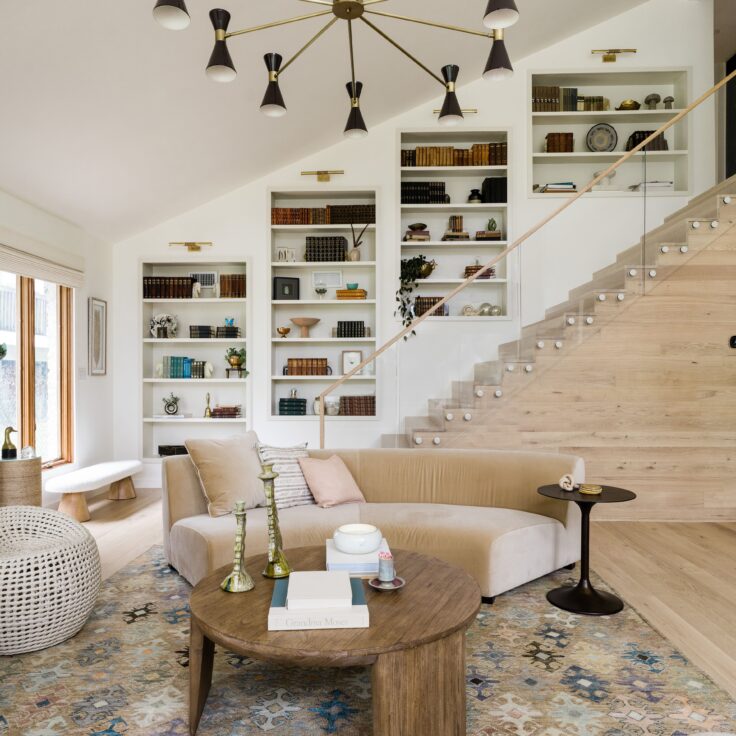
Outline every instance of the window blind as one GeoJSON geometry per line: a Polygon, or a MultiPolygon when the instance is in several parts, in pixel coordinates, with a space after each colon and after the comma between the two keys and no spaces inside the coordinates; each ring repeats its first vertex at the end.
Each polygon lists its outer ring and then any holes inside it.
{"type": "Polygon", "coordinates": [[[31,253],[25,252],[0,243],[0,270],[14,273],[31,278],[42,280],[73,288],[80,288],[84,283],[84,271],[67,266],[31,253]]]}

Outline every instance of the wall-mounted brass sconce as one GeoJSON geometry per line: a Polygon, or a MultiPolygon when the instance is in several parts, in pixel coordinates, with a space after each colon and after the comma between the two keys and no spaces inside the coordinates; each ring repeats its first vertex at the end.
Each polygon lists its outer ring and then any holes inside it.
{"type": "Polygon", "coordinates": [[[591,54],[601,54],[603,63],[612,63],[617,61],[617,56],[620,54],[633,54],[637,53],[637,49],[627,48],[629,49],[620,49],[592,50],[591,54]]]}
{"type": "Polygon", "coordinates": [[[316,176],[318,182],[331,182],[331,175],[344,175],[344,170],[320,170],[316,171],[302,171],[301,174],[303,176],[316,176]]]}

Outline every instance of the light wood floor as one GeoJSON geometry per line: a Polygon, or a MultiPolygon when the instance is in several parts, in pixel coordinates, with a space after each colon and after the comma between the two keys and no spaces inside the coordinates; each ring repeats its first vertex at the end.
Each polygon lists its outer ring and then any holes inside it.
{"type": "MultiPolygon", "coordinates": [[[[736,523],[695,523],[600,522],[592,524],[592,568],[674,645],[736,699],[736,635],[733,624],[736,617],[736,523]]],[[[115,502],[99,499],[90,504],[92,520],[85,525],[98,541],[102,559],[104,578],[108,577],[162,539],[160,490],[139,490],[136,500],[115,502]]]]}

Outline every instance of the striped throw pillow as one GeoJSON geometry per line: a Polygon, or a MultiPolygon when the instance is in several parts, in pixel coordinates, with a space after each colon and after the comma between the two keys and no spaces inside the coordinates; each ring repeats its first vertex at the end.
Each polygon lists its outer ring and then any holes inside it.
{"type": "Polygon", "coordinates": [[[259,444],[258,449],[260,459],[263,464],[273,465],[273,471],[279,475],[274,482],[274,491],[277,509],[316,504],[311,493],[299,464],[299,458],[306,458],[308,455],[305,444],[293,447],[283,448],[259,444]]]}

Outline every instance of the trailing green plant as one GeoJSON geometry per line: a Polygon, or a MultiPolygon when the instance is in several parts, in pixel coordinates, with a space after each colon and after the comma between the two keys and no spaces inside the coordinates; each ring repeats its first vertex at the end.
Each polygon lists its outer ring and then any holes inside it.
{"type": "MultiPolygon", "coordinates": [[[[419,281],[428,277],[437,265],[434,260],[429,260],[422,254],[410,258],[402,259],[400,271],[400,286],[396,293],[397,308],[394,315],[400,314],[404,327],[409,327],[415,319],[413,292],[417,287],[419,281]]],[[[413,329],[409,335],[416,335],[413,329]]],[[[404,339],[408,338],[408,334],[404,339]]]]}

